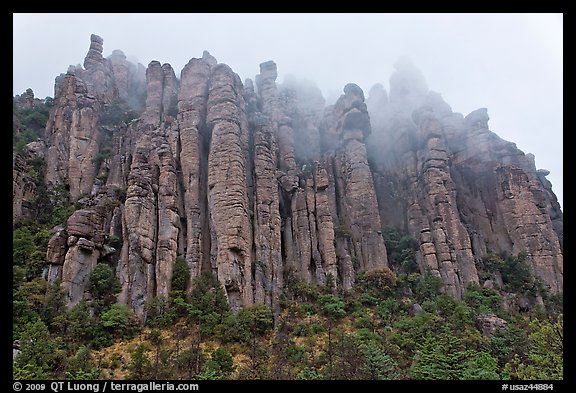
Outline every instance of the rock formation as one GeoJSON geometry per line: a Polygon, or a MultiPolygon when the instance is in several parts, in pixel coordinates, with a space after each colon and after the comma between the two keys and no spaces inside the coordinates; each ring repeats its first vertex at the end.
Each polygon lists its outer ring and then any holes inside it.
{"type": "Polygon", "coordinates": [[[266,303],[277,315],[283,289],[295,280],[350,289],[358,272],[390,266],[381,230],[390,226],[412,235],[418,242],[417,261],[421,272],[429,271],[442,279],[445,291],[459,297],[469,283],[483,284],[477,275],[488,252],[526,253],[534,272],[554,293],[563,291],[562,214],[544,170],[536,170],[533,158],[488,130],[488,112],[481,108],[465,117],[452,111],[437,93],[429,91],[422,75],[407,59],[400,60],[390,82],[390,95],[380,84],[371,89],[368,101],[358,85],[347,84],[335,105],[326,107],[320,91],[311,83],[291,78],[277,85],[277,65],[271,61],[260,64],[259,74],[243,83],[233,70],[205,51],[201,58],[192,58],[177,77],[171,66],[154,60],[146,67],[130,63],[119,49],[104,59],[102,38],[92,35],[84,66],[73,67],[56,79],[54,100],[43,141],[27,147],[27,153],[14,155],[13,222],[23,217],[35,191],[25,169],[33,158],[46,160],[45,185],[49,191],[68,190],[71,200],[81,206],[64,224],[54,228],[46,257],[49,281],[61,280],[70,307],[86,296],[86,278],[99,262],[113,266],[122,288],[117,300],[130,306],[143,320],[147,299],[170,294],[174,261],[182,257],[191,271],[191,281],[203,272],[212,272],[222,284],[233,310],[252,303],[266,303]],[[136,111],[136,118],[107,123],[116,109],[136,111]]]}
{"type": "Polygon", "coordinates": [[[507,326],[507,321],[498,317],[494,314],[481,314],[476,317],[476,321],[479,328],[483,335],[490,338],[500,330],[505,330],[507,326]]]}
{"type": "Polygon", "coordinates": [[[397,71],[390,79],[391,91],[389,101],[383,88],[376,87],[368,104],[373,126],[373,134],[368,142],[370,159],[373,165],[381,218],[399,228],[404,228],[420,242],[418,257],[421,270],[428,268],[443,279],[446,290],[458,296],[469,282],[478,283],[477,269],[487,252],[527,253],[534,273],[541,278],[552,292],[561,292],[563,283],[562,216],[558,203],[542,173],[537,171],[532,157],[523,153],[512,143],[502,140],[488,129],[488,117],[486,108],[476,110],[464,118],[461,114],[453,112],[437,93],[428,90],[419,72],[406,59],[397,65],[397,71]]]}
{"type": "Polygon", "coordinates": [[[353,283],[354,271],[364,271],[383,266],[387,266],[387,256],[381,232],[382,226],[378,211],[378,207],[372,174],[369,166],[366,147],[364,141],[371,132],[370,120],[364,100],[364,93],[356,84],[349,84],[344,87],[344,94],[338,99],[329,118],[325,135],[325,140],[330,148],[334,149],[332,162],[335,179],[336,194],[338,195],[336,208],[338,225],[338,229],[346,240],[346,244],[341,247],[345,251],[344,261],[350,255],[354,264],[350,266],[344,266],[344,270],[349,272],[344,282],[347,289],[353,283]]]}
{"type": "Polygon", "coordinates": [[[206,125],[212,136],[208,156],[208,205],[211,233],[211,259],[212,269],[217,271],[217,277],[224,286],[229,301],[233,309],[238,309],[242,306],[253,303],[252,272],[252,235],[247,190],[248,128],[244,108],[244,102],[242,94],[242,84],[239,78],[227,65],[219,64],[211,68],[210,83],[208,94],[206,125]]]}

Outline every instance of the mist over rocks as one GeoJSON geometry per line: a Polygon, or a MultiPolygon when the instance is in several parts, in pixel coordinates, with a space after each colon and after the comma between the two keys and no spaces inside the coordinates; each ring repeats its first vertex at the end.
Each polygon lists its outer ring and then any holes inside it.
{"type": "MultiPolygon", "coordinates": [[[[51,283],[61,280],[70,308],[85,296],[86,277],[99,262],[112,265],[123,288],[117,300],[130,306],[144,321],[146,300],[169,294],[175,258],[184,258],[193,278],[204,272],[212,272],[222,284],[233,310],[252,303],[266,303],[276,315],[280,312],[280,296],[289,279],[324,285],[330,280],[337,288],[350,289],[358,273],[390,267],[381,229],[391,226],[413,237],[417,243],[416,259],[420,273],[429,270],[442,280],[444,291],[460,298],[469,283],[483,284],[477,270],[488,252],[525,253],[533,271],[554,294],[563,291],[563,215],[544,170],[537,170],[532,157],[490,131],[488,110],[483,107],[465,116],[454,112],[439,93],[430,90],[420,71],[407,57],[397,61],[388,92],[381,83],[371,88],[368,95],[352,81],[346,84],[334,105],[327,106],[320,90],[311,82],[292,77],[277,85],[278,67],[274,61],[262,62],[254,79],[241,80],[230,65],[219,63],[208,51],[190,60],[178,74],[169,64],[154,60],[146,67],[128,61],[124,52],[115,49],[108,58],[103,58],[104,39],[92,34],[84,64],[56,77],[54,101],[41,145],[28,146],[47,161],[44,183],[50,191],[63,186],[82,205],[50,239],[46,259],[51,283]],[[134,117],[105,124],[119,104],[124,116],[134,110],[134,117]],[[112,237],[121,240],[117,250],[105,242],[112,237]]],[[[25,174],[32,158],[28,153],[15,155],[13,169],[14,224],[19,221],[35,192],[25,174]]],[[[28,93],[17,101],[28,106],[28,93]]]]}

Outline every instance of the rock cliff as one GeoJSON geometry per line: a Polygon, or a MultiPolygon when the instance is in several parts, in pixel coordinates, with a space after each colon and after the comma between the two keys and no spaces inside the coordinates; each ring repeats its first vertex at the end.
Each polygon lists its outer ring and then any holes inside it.
{"type": "MultiPolygon", "coordinates": [[[[421,273],[428,269],[443,280],[444,290],[460,298],[467,283],[480,283],[478,271],[487,252],[526,253],[534,273],[555,293],[563,290],[562,214],[544,170],[536,170],[533,158],[489,131],[487,109],[478,109],[465,117],[452,111],[437,93],[430,91],[418,70],[407,60],[400,61],[390,81],[390,95],[378,84],[371,90],[367,101],[359,86],[347,83],[335,105],[326,107],[321,93],[313,84],[291,79],[277,85],[277,65],[271,61],[260,64],[259,74],[242,82],[237,74],[205,51],[201,58],[191,58],[178,77],[170,65],[154,60],[145,67],[128,62],[122,50],[103,58],[103,39],[93,34],[83,67],[73,67],[56,79],[54,102],[42,141],[14,156],[13,218],[16,223],[35,189],[26,175],[27,164],[36,157],[46,160],[45,185],[49,189],[64,188],[79,208],[53,232],[46,257],[49,281],[61,280],[70,307],[86,296],[86,278],[98,262],[113,266],[123,288],[117,298],[144,319],[146,300],[170,294],[173,265],[178,257],[185,259],[193,278],[209,270],[220,280],[233,310],[252,303],[264,303],[278,313],[281,292],[291,279],[349,289],[360,272],[389,266],[381,229],[392,226],[412,235],[418,242],[417,259],[421,273]]],[[[26,105],[30,98],[24,95],[18,99],[26,105]]]]}

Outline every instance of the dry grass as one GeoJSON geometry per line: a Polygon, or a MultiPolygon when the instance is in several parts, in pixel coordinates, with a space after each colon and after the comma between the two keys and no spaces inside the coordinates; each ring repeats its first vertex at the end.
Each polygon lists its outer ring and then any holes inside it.
{"type": "MultiPolygon", "coordinates": [[[[184,350],[188,349],[195,344],[193,340],[197,335],[198,329],[196,325],[190,324],[183,318],[171,327],[154,329],[149,327],[144,328],[136,337],[130,340],[116,342],[111,346],[98,350],[92,350],[92,356],[96,364],[101,370],[100,378],[121,380],[129,377],[129,367],[132,361],[131,354],[142,343],[148,350],[145,354],[153,365],[156,349],[149,339],[152,330],[159,330],[161,341],[160,347],[161,351],[170,352],[172,357],[184,350]]],[[[313,333],[309,330],[306,336],[296,336],[290,333],[290,338],[296,345],[304,347],[309,361],[316,359],[326,350],[328,341],[328,333],[326,329],[326,322],[323,317],[316,315],[296,315],[292,323],[304,323],[309,327],[315,324],[323,326],[323,331],[313,333]]],[[[232,356],[235,368],[229,378],[236,379],[240,376],[241,371],[250,367],[250,344],[232,343],[223,344],[219,340],[211,339],[200,342],[200,348],[208,359],[210,354],[220,347],[225,348],[232,356]]],[[[353,318],[346,316],[333,325],[333,329],[352,334],[355,330],[353,318]]],[[[266,336],[259,339],[257,346],[272,348],[275,333],[271,331],[266,336]]]]}

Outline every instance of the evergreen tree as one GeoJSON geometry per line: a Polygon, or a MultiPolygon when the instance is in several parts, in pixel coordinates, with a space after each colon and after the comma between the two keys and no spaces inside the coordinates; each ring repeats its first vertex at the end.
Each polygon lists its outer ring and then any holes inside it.
{"type": "Polygon", "coordinates": [[[511,362],[506,364],[505,369],[512,379],[533,380],[558,380],[563,379],[563,315],[559,315],[555,321],[551,321],[547,320],[541,321],[537,319],[531,322],[529,326],[530,332],[526,359],[523,360],[519,354],[515,354],[511,362]]]}
{"type": "Polygon", "coordinates": [[[20,349],[21,351],[15,360],[13,371],[14,378],[41,379],[50,379],[52,373],[64,369],[64,354],[59,348],[58,344],[50,336],[47,327],[42,320],[37,320],[26,325],[20,340],[20,349]]]}
{"type": "Polygon", "coordinates": [[[397,364],[393,358],[386,353],[383,347],[373,342],[371,341],[361,344],[360,348],[363,356],[363,362],[361,366],[361,370],[367,379],[376,380],[394,380],[399,378],[399,374],[397,370],[397,364]]]}
{"type": "Polygon", "coordinates": [[[105,263],[98,263],[92,272],[88,276],[87,290],[91,293],[94,298],[95,307],[97,312],[101,312],[108,306],[112,304],[116,301],[116,295],[120,292],[121,288],[120,282],[116,277],[111,267],[105,263]]]}

